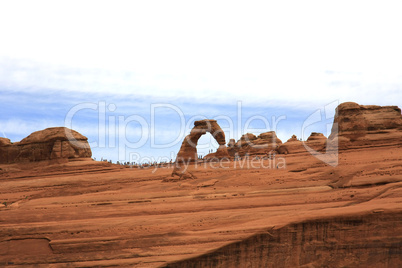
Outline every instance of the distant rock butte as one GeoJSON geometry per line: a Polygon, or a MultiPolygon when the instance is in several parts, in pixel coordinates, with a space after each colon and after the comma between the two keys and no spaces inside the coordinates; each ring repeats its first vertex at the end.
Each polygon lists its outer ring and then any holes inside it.
{"type": "Polygon", "coordinates": [[[339,145],[339,149],[343,149],[398,144],[402,144],[402,120],[401,109],[396,106],[386,106],[362,105],[352,102],[347,102],[339,105],[336,109],[336,113],[329,141],[331,143],[339,145]]]}
{"type": "Polygon", "coordinates": [[[92,156],[92,153],[86,137],[76,131],[63,127],[54,127],[34,132],[19,142],[11,143],[9,139],[4,138],[0,138],[0,163],[5,164],[9,163],[28,162],[48,160],[59,159],[88,158],[92,156]]]}
{"type": "Polygon", "coordinates": [[[350,148],[372,147],[402,144],[402,120],[401,109],[396,106],[386,106],[362,105],[352,102],[341,103],[337,108],[331,133],[328,139],[321,133],[312,132],[309,138],[305,142],[299,141],[294,134],[287,142],[277,147],[277,152],[282,154],[307,152],[306,146],[315,151],[320,152],[327,150],[339,149],[342,150],[350,148]]]}

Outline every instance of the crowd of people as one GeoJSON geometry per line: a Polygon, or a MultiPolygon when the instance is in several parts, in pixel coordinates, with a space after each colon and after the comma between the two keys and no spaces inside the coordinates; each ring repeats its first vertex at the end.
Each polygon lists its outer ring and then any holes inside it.
{"type": "MultiPolygon", "coordinates": [[[[133,168],[160,167],[168,166],[174,163],[173,159],[169,159],[171,160],[169,162],[165,161],[157,162],[158,161],[141,163],[133,162],[127,162],[129,161],[124,162],[116,161],[118,162],[114,163],[110,160],[105,159],[102,157],[100,161],[105,162],[112,164],[120,165],[133,168]]],[[[232,157],[233,161],[250,160],[250,159],[255,160],[262,160],[275,159],[276,152],[277,151],[273,150],[269,152],[267,152],[263,155],[259,155],[253,156],[253,158],[250,157],[249,153],[247,153],[243,156],[239,156],[236,152],[236,154],[233,158],[232,157]]],[[[205,161],[204,157],[202,155],[198,155],[198,160],[201,161],[205,161]]],[[[96,157],[92,159],[96,161],[96,157]]],[[[209,153],[212,153],[212,150],[210,150],[209,153]]]]}

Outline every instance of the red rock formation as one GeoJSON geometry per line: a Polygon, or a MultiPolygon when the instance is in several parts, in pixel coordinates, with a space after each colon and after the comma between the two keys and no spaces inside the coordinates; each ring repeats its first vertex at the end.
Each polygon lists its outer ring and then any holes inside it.
{"type": "Polygon", "coordinates": [[[235,146],[237,147],[248,146],[253,144],[252,140],[253,141],[257,139],[257,138],[254,134],[250,133],[247,133],[243,135],[242,136],[236,143],[235,146]]]}
{"type": "Polygon", "coordinates": [[[326,149],[327,139],[322,133],[312,132],[310,136],[308,137],[306,145],[310,147],[312,149],[316,151],[322,152],[323,151],[326,149]]]}
{"type": "Polygon", "coordinates": [[[227,145],[227,149],[230,157],[234,157],[236,153],[236,151],[237,151],[235,146],[236,142],[235,139],[230,139],[229,143],[227,145]]]}
{"type": "MultiPolygon", "coordinates": [[[[172,177],[177,176],[181,179],[194,179],[196,178],[192,173],[187,170],[188,166],[187,164],[193,162],[197,161],[198,157],[196,146],[200,137],[208,132],[213,136],[218,143],[219,147],[215,153],[207,155],[209,156],[204,159],[219,159],[230,158],[226,146],[225,135],[223,131],[217,123],[216,120],[207,120],[194,121],[194,126],[189,135],[186,136],[177,155],[174,169],[171,175],[172,177]]],[[[169,181],[170,179],[164,179],[169,181]]]]}
{"type": "Polygon", "coordinates": [[[0,137],[0,146],[4,146],[12,144],[11,143],[11,141],[9,139],[0,137]]]}
{"type": "Polygon", "coordinates": [[[306,150],[303,145],[303,142],[299,140],[298,140],[296,135],[292,135],[292,138],[288,139],[285,143],[280,145],[277,149],[277,152],[281,154],[295,153],[306,152],[306,150]]]}
{"type": "Polygon", "coordinates": [[[226,147],[225,135],[223,131],[217,123],[216,120],[201,120],[194,122],[194,126],[189,135],[186,136],[177,155],[176,162],[193,162],[197,160],[198,156],[196,147],[200,137],[208,132],[213,136],[220,146],[217,151],[213,156],[220,159],[222,158],[229,157],[226,147]]]}
{"type": "Polygon", "coordinates": [[[9,139],[0,138],[0,163],[4,164],[8,163],[27,162],[57,159],[84,158],[91,157],[92,153],[86,137],[75,131],[64,127],[54,127],[39,131],[33,133],[19,142],[11,143],[9,139]]]}
{"type": "Polygon", "coordinates": [[[305,145],[306,146],[307,146],[313,150],[316,151],[321,152],[325,150],[327,142],[327,138],[321,133],[312,132],[310,136],[308,138],[306,142],[303,142],[297,139],[296,135],[294,135],[285,143],[281,145],[277,148],[277,152],[281,154],[298,153],[302,153],[307,152],[305,145]]]}
{"type": "Polygon", "coordinates": [[[321,133],[312,133],[305,143],[298,141],[295,136],[290,139],[276,150],[281,154],[306,152],[305,145],[316,151],[320,152],[340,149],[369,147],[387,145],[395,145],[402,144],[402,120],[401,109],[396,106],[388,106],[362,105],[352,102],[341,103],[337,108],[331,133],[328,139],[321,133]]]}
{"type": "Polygon", "coordinates": [[[230,148],[229,150],[231,155],[239,154],[237,155],[242,156],[247,155],[260,155],[269,153],[271,150],[275,150],[282,142],[276,135],[275,131],[268,131],[270,132],[261,133],[258,137],[253,134],[249,133],[243,135],[234,145],[232,142],[229,146],[230,148]]]}
{"type": "Polygon", "coordinates": [[[286,141],[288,142],[295,141],[299,141],[296,135],[292,135],[292,137],[291,138],[286,141]]]}
{"type": "Polygon", "coordinates": [[[401,144],[402,140],[402,120],[401,109],[396,106],[386,106],[362,105],[352,102],[347,102],[339,105],[336,109],[336,115],[334,119],[334,123],[331,134],[329,138],[330,142],[334,146],[338,144],[340,149],[354,148],[358,147],[377,146],[385,144],[401,144]]]}

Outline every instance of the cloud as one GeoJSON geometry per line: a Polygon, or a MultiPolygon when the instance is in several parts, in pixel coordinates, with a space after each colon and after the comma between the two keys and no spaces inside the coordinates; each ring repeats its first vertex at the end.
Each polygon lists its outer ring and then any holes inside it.
{"type": "MultiPolygon", "coordinates": [[[[85,109],[76,114],[74,127],[92,140],[97,140],[99,105],[116,105],[116,111],[106,111],[106,117],[140,115],[150,124],[151,105],[157,103],[174,105],[189,120],[194,116],[205,116],[211,118],[221,115],[237,120],[237,104],[241,102],[244,119],[259,114],[267,117],[285,115],[289,118],[278,131],[280,138],[285,140],[293,133],[299,136],[299,122],[318,108],[334,101],[353,101],[363,104],[394,105],[402,106],[402,77],[400,70],[402,40],[398,34],[402,23],[398,2],[339,1],[332,3],[320,1],[294,1],[283,3],[256,1],[246,4],[235,1],[211,2],[167,1],[147,2],[119,1],[112,4],[101,1],[70,1],[63,3],[51,1],[17,2],[0,3],[0,30],[3,40],[0,44],[0,112],[8,118],[0,121],[0,130],[15,139],[24,137],[33,131],[50,126],[63,125],[65,117],[76,105],[87,103],[98,105],[96,110],[85,109]]],[[[179,117],[176,110],[167,108],[157,110],[159,128],[157,133],[159,141],[170,140],[177,131],[179,117]]]]}
{"type": "MultiPolygon", "coordinates": [[[[151,102],[187,103],[196,102],[216,105],[223,104],[235,104],[240,100],[249,105],[284,107],[291,107],[297,105],[303,108],[321,105],[337,99],[344,101],[354,101],[365,104],[391,104],[389,98],[378,98],[380,90],[382,96],[389,94],[399,97],[391,101],[402,99],[402,92],[400,88],[402,84],[402,75],[390,73],[384,74],[376,74],[360,72],[349,72],[324,70],[320,72],[291,70],[287,71],[273,71],[265,76],[251,78],[239,76],[226,76],[212,75],[208,77],[204,77],[194,74],[182,77],[182,74],[140,74],[127,71],[114,71],[98,69],[85,69],[47,65],[36,62],[2,58],[1,63],[6,67],[0,74],[0,84],[5,88],[27,92],[39,92],[46,90],[53,94],[61,92],[70,92],[72,100],[76,102],[91,99],[106,100],[110,102],[117,100],[122,103],[121,107],[130,107],[124,98],[153,100],[151,102]]],[[[135,105],[149,106],[149,104],[137,101],[135,105]]]]}
{"type": "Polygon", "coordinates": [[[234,1],[218,3],[213,2],[191,3],[185,1],[149,3],[137,3],[122,1],[111,5],[101,1],[81,3],[72,1],[62,5],[47,1],[40,1],[34,4],[27,1],[23,10],[15,3],[2,3],[0,25],[4,41],[0,45],[0,82],[2,87],[27,91],[40,90],[66,91],[85,94],[123,94],[144,97],[190,100],[207,103],[235,103],[238,99],[254,105],[289,106],[299,105],[306,107],[322,104],[337,99],[358,101],[363,103],[378,99],[372,96],[376,87],[386,94],[390,92],[395,95],[395,87],[401,84],[400,69],[402,40],[397,36],[402,19],[391,2],[376,4],[365,1],[326,3],[320,1],[296,2],[289,4],[257,2],[246,5],[234,1]]]}
{"type": "Polygon", "coordinates": [[[36,120],[34,121],[28,120],[22,119],[2,120],[0,122],[0,130],[3,135],[10,139],[14,142],[19,141],[27,136],[33,132],[52,126],[58,126],[57,123],[43,120],[36,120]]]}

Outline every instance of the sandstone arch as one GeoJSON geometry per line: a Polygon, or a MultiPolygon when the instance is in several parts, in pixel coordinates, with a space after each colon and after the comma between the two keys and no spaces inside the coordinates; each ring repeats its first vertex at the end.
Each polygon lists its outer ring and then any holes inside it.
{"type": "Polygon", "coordinates": [[[220,159],[225,158],[229,158],[229,156],[226,145],[225,136],[224,132],[218,124],[216,120],[206,119],[204,120],[194,121],[194,126],[189,135],[186,136],[177,155],[176,159],[176,163],[187,162],[185,163],[197,161],[198,157],[196,146],[200,137],[208,132],[212,135],[219,144],[219,148],[215,154],[215,158],[220,159]]]}

